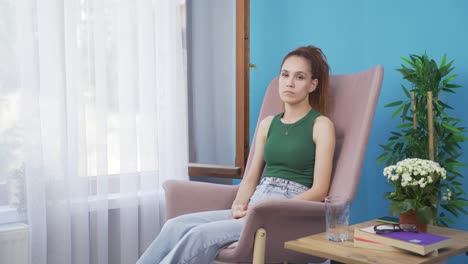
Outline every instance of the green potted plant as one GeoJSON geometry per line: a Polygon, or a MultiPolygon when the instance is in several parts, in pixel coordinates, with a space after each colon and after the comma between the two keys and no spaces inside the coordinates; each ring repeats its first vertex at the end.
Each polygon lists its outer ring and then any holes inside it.
{"type": "Polygon", "coordinates": [[[411,55],[407,58],[401,58],[407,64],[402,64],[398,70],[411,85],[410,89],[401,84],[405,99],[387,104],[386,107],[396,108],[391,117],[401,116],[401,124],[397,126],[396,130],[392,131],[387,144],[382,144],[383,152],[377,159],[379,164],[391,165],[408,158],[417,158],[437,162],[446,172],[446,177],[441,179],[436,185],[436,196],[430,201],[431,205],[445,210],[434,209],[432,212],[420,204],[416,203],[415,198],[408,197],[400,201],[402,203],[395,203],[395,197],[391,195],[391,191],[384,196],[392,201],[391,214],[405,213],[409,209],[415,210],[418,221],[423,223],[432,222],[438,225],[446,226],[455,222],[445,213],[447,212],[457,218],[460,213],[468,214],[465,208],[468,204],[465,193],[459,180],[463,176],[458,169],[466,165],[458,161],[463,152],[460,144],[468,139],[465,135],[466,129],[460,125],[461,119],[449,115],[449,110],[454,110],[448,103],[443,101],[443,93],[453,93],[462,86],[451,83],[458,75],[450,73],[454,70],[453,60],[447,63],[445,54],[439,65],[425,53],[421,55],[411,55]],[[401,206],[404,202],[405,206],[401,206]]]}

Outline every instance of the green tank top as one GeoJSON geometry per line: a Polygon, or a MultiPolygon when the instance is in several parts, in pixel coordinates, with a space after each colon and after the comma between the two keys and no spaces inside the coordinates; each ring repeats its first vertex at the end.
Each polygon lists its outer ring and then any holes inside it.
{"type": "Polygon", "coordinates": [[[296,182],[301,184],[310,188],[313,183],[315,159],[315,144],[313,140],[312,130],[315,119],[321,114],[312,108],[308,114],[296,122],[291,124],[286,124],[282,123],[281,119],[285,113],[278,114],[273,118],[268,131],[267,138],[264,148],[264,157],[266,165],[265,177],[276,177],[296,182]]]}

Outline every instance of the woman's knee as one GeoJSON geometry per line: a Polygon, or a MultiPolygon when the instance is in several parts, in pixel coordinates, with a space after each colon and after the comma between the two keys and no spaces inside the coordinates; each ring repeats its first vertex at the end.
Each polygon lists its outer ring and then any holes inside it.
{"type": "Polygon", "coordinates": [[[183,214],[185,215],[180,215],[176,217],[170,219],[166,221],[166,224],[171,224],[169,225],[178,224],[185,224],[183,223],[191,222],[191,215],[189,214],[183,214]]]}
{"type": "Polygon", "coordinates": [[[166,222],[163,226],[163,229],[177,229],[184,225],[184,221],[178,217],[177,217],[167,220],[166,222]]]}
{"type": "Polygon", "coordinates": [[[193,226],[194,222],[194,220],[189,213],[186,215],[181,215],[174,218],[172,218],[166,221],[163,228],[174,229],[183,229],[185,225],[186,226],[189,227],[193,226]]]}

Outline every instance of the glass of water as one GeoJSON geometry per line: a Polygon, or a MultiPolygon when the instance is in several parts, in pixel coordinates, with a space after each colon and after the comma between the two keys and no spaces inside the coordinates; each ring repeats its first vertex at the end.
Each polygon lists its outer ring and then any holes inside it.
{"type": "Polygon", "coordinates": [[[349,219],[350,211],[350,201],[348,197],[344,196],[329,196],[325,198],[326,222],[326,234],[328,240],[338,242],[342,242],[348,240],[349,219]]]}

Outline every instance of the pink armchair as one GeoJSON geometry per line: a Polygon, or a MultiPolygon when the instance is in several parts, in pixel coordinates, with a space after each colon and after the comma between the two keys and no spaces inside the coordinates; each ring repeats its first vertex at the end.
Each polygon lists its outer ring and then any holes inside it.
{"type": "MultiPolygon", "coordinates": [[[[383,67],[378,65],[366,71],[345,75],[332,75],[330,82],[331,88],[330,95],[331,104],[330,118],[334,123],[336,131],[336,145],[332,183],[328,195],[347,195],[353,200],[360,176],[365,152],[383,78],[383,67]]],[[[223,250],[218,255],[217,260],[232,263],[276,263],[289,262],[296,263],[319,262],[324,260],[285,249],[284,242],[308,235],[325,231],[325,211],[323,202],[314,202],[283,200],[263,201],[250,209],[239,241],[223,250]]],[[[238,186],[233,186],[195,182],[175,181],[171,180],[164,183],[164,187],[166,195],[166,218],[170,219],[179,215],[194,212],[230,208],[237,192],[238,186]]],[[[278,93],[278,80],[276,77],[270,84],[266,92],[258,121],[267,116],[276,114],[281,111],[281,103],[278,93]]],[[[254,147],[251,148],[249,157],[252,157],[254,147]]],[[[247,164],[247,169],[250,164],[250,158],[247,164]]]]}

